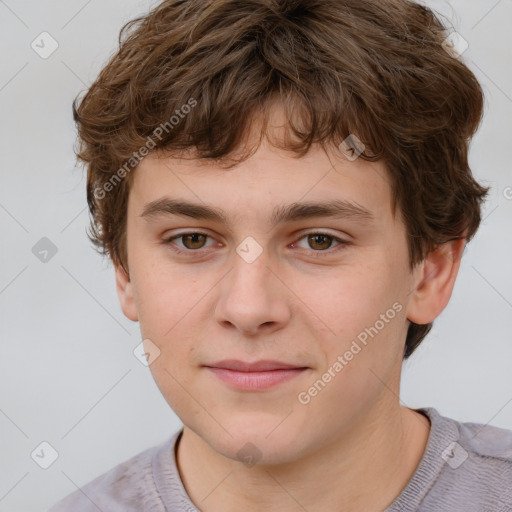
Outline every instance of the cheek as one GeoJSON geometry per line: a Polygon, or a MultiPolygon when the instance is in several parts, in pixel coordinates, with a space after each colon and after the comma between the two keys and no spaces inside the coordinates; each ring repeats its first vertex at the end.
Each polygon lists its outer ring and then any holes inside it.
{"type": "Polygon", "coordinates": [[[181,380],[188,378],[187,369],[199,356],[198,343],[204,336],[206,299],[205,294],[215,283],[214,276],[210,276],[211,283],[197,276],[197,271],[193,270],[186,272],[167,262],[148,257],[144,260],[144,265],[137,266],[134,278],[135,299],[137,304],[141,334],[144,339],[150,339],[158,348],[160,352],[159,356],[150,367],[158,384],[160,380],[172,386],[174,381],[171,375],[181,380]]]}
{"type": "Polygon", "coordinates": [[[404,339],[405,307],[402,303],[399,284],[400,276],[389,259],[385,255],[377,261],[372,261],[356,266],[339,267],[336,276],[331,275],[324,280],[316,280],[316,286],[311,286],[311,279],[299,280],[301,293],[305,294],[308,289],[306,304],[321,318],[318,342],[326,356],[324,363],[328,369],[341,355],[344,359],[344,377],[338,376],[336,382],[343,387],[343,382],[362,380],[357,386],[361,391],[367,381],[370,367],[387,375],[400,356],[404,339]],[[318,286],[320,281],[325,286],[318,286]]]}
{"type": "Polygon", "coordinates": [[[334,272],[330,272],[323,278],[299,277],[296,281],[297,285],[295,289],[300,297],[304,297],[304,302],[325,324],[337,337],[344,339],[353,335],[377,319],[379,314],[385,311],[392,304],[390,288],[390,283],[385,281],[382,276],[387,274],[379,266],[359,265],[360,266],[341,267],[334,272]]]}
{"type": "Polygon", "coordinates": [[[134,295],[139,315],[139,321],[143,335],[150,338],[154,337],[162,342],[166,339],[173,336],[174,332],[193,310],[199,303],[204,288],[193,275],[185,274],[174,266],[165,265],[158,262],[149,260],[144,265],[137,267],[133,278],[134,288],[134,295]]]}

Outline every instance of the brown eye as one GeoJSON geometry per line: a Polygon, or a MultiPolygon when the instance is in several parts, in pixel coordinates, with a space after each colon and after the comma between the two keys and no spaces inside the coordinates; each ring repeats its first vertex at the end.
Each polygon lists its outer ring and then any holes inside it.
{"type": "Polygon", "coordinates": [[[317,250],[325,250],[330,247],[332,243],[333,237],[325,234],[309,234],[308,237],[308,243],[311,248],[317,250]]]}
{"type": "Polygon", "coordinates": [[[181,238],[185,247],[192,250],[197,249],[201,249],[204,245],[208,237],[200,233],[191,233],[189,234],[182,235],[177,238],[181,238]]]}
{"type": "Polygon", "coordinates": [[[299,248],[303,251],[302,252],[306,251],[308,256],[315,258],[324,258],[332,256],[339,253],[350,246],[351,242],[340,238],[325,232],[313,232],[305,234],[296,242],[291,246],[299,248]]]}

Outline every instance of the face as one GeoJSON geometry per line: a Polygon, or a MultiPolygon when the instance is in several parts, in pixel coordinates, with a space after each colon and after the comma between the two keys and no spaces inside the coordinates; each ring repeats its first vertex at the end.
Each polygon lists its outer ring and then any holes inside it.
{"type": "Polygon", "coordinates": [[[127,243],[129,278],[117,268],[119,293],[125,315],[139,322],[149,352],[158,355],[149,367],[165,399],[183,422],[217,452],[236,460],[248,441],[257,447],[262,461],[271,463],[292,461],[329,445],[371,413],[398,400],[389,388],[397,390],[408,323],[407,317],[415,276],[410,272],[405,229],[399,214],[393,217],[389,179],[383,164],[345,158],[341,152],[313,149],[300,160],[264,142],[252,157],[229,171],[198,160],[146,157],[134,174],[127,212],[127,243]],[[250,373],[226,370],[226,359],[247,363],[274,360],[278,369],[250,373]],[[340,207],[334,215],[319,208],[336,204],[340,207]],[[185,208],[177,202],[198,205],[185,208]]]}

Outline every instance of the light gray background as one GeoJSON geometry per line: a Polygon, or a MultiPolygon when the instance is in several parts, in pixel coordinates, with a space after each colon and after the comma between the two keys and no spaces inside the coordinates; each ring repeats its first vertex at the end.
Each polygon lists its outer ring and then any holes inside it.
{"type": "MultiPolygon", "coordinates": [[[[116,49],[119,28],[128,20],[148,10],[155,2],[135,0],[76,0],[28,1],[0,0],[0,40],[3,60],[0,68],[1,150],[0,215],[1,234],[0,288],[1,338],[0,377],[0,512],[29,512],[42,510],[118,463],[165,439],[181,425],[158,391],[148,370],[131,353],[141,341],[138,326],[124,317],[118,304],[112,267],[93,251],[84,233],[89,220],[86,208],[84,172],[75,166],[73,150],[75,131],[71,113],[71,100],[91,83],[110,54],[116,49]],[[43,441],[49,442],[60,454],[54,464],[44,471],[31,459],[31,452],[43,441]],[[29,45],[44,30],[57,40],[60,47],[47,59],[42,59],[29,45]],[[35,257],[31,249],[45,235],[57,246],[58,253],[45,264],[35,257]]],[[[470,46],[463,56],[484,86],[486,97],[485,118],[471,149],[471,164],[478,179],[492,188],[481,230],[466,250],[451,302],[435,324],[434,330],[404,369],[401,398],[408,407],[434,406],[443,414],[464,421],[475,421],[512,429],[512,381],[510,363],[512,356],[512,270],[510,265],[512,245],[512,177],[509,154],[512,147],[512,57],[512,0],[461,0],[450,2],[427,2],[448,15],[470,46]]]]}

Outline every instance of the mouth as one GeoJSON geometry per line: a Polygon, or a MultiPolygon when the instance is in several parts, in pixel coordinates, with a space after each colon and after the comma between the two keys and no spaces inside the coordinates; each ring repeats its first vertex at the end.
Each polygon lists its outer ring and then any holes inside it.
{"type": "Polygon", "coordinates": [[[278,361],[265,360],[254,362],[247,362],[236,360],[225,360],[208,365],[204,365],[204,367],[228,386],[237,390],[253,391],[264,390],[276,386],[292,379],[304,373],[310,367],[299,366],[278,361]]]}

